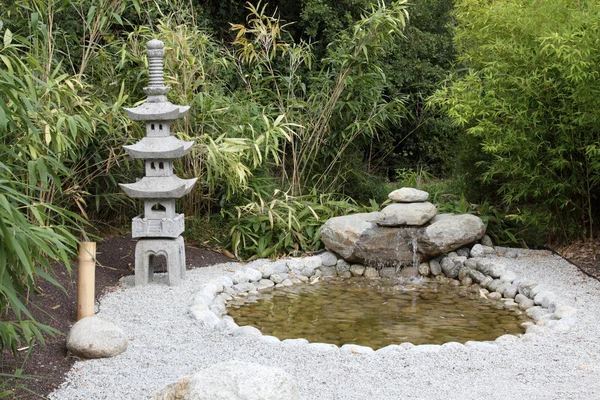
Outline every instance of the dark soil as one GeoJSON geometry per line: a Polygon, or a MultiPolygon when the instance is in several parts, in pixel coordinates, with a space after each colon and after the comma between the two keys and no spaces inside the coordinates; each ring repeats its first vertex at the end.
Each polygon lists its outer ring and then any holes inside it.
{"type": "Polygon", "coordinates": [[[592,240],[579,240],[566,245],[558,246],[554,246],[553,250],[562,257],[579,268],[583,272],[589,276],[594,278],[600,281],[600,236],[599,236],[592,240]]]}
{"type": "MultiPolygon", "coordinates": [[[[77,266],[74,262],[70,275],[64,266],[55,266],[55,277],[64,288],[64,292],[44,280],[37,283],[35,293],[31,295],[29,309],[38,321],[59,330],[62,334],[47,339],[44,345],[38,344],[29,349],[20,349],[16,358],[8,351],[2,352],[0,362],[0,373],[13,375],[18,368],[22,369],[21,374],[29,377],[17,380],[17,387],[8,398],[23,399],[43,399],[64,381],[64,377],[77,359],[67,354],[65,345],[67,333],[76,321],[77,305],[77,266]]],[[[95,284],[97,300],[105,293],[114,289],[118,284],[120,278],[127,275],[133,275],[134,254],[136,241],[130,238],[114,237],[105,240],[98,246],[95,284]]],[[[217,252],[186,245],[186,263],[188,269],[203,267],[229,261],[227,257],[217,252]]],[[[14,385],[14,381],[4,382],[9,386],[4,388],[1,383],[4,378],[0,377],[0,392],[14,385]]],[[[160,265],[155,271],[160,272],[160,265]]]]}

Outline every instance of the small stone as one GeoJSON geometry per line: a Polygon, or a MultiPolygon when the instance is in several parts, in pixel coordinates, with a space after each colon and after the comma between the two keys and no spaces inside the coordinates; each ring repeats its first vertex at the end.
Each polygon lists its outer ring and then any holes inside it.
{"type": "Polygon", "coordinates": [[[534,299],[534,303],[539,305],[553,312],[556,306],[556,296],[553,292],[547,291],[541,291],[535,295],[534,299]]]}
{"type": "Polygon", "coordinates": [[[391,345],[386,346],[375,351],[376,353],[377,354],[385,356],[387,355],[399,353],[405,351],[405,349],[400,346],[395,344],[391,344],[391,345]]]}
{"type": "Polygon", "coordinates": [[[300,258],[294,258],[287,260],[286,264],[290,271],[291,270],[295,270],[293,269],[300,270],[304,267],[304,261],[300,258]]]}
{"type": "Polygon", "coordinates": [[[339,275],[340,273],[341,272],[346,272],[350,270],[350,264],[346,261],[342,259],[339,259],[336,264],[336,271],[339,275]]]}
{"type": "Polygon", "coordinates": [[[498,292],[492,292],[487,296],[489,299],[496,300],[500,300],[502,298],[502,294],[498,292]]]}
{"type": "Polygon", "coordinates": [[[271,266],[273,269],[275,273],[282,274],[289,272],[289,268],[287,266],[287,261],[285,260],[279,260],[272,263],[271,266]]]}
{"type": "Polygon", "coordinates": [[[493,278],[500,278],[505,271],[505,266],[496,262],[492,260],[487,260],[483,259],[477,263],[477,270],[493,278]]]}
{"type": "Polygon", "coordinates": [[[512,284],[504,290],[503,295],[506,298],[515,298],[516,294],[517,296],[518,289],[517,285],[512,284]]]}
{"type": "Polygon", "coordinates": [[[504,255],[505,258],[516,259],[518,255],[518,252],[515,250],[508,250],[504,255]]]}
{"type": "Polygon", "coordinates": [[[273,287],[275,284],[272,280],[268,279],[262,279],[258,282],[260,286],[257,288],[260,290],[267,289],[265,288],[273,287]]]}
{"type": "Polygon", "coordinates": [[[324,266],[320,268],[323,275],[324,276],[335,276],[337,275],[337,271],[335,266],[324,266]]]}
{"type": "Polygon", "coordinates": [[[536,322],[541,319],[544,315],[548,314],[547,310],[543,308],[538,306],[534,306],[526,310],[526,314],[534,321],[536,322]]]}
{"type": "Polygon", "coordinates": [[[220,316],[227,314],[226,305],[225,306],[225,301],[221,296],[220,298],[219,296],[214,299],[213,303],[209,306],[209,308],[215,315],[220,316]]]}
{"type": "Polygon", "coordinates": [[[490,247],[492,248],[494,247],[492,239],[488,235],[484,235],[481,240],[481,244],[484,246],[490,247]]]}
{"type": "Polygon", "coordinates": [[[375,268],[371,267],[366,267],[364,273],[364,277],[370,279],[377,278],[379,277],[379,273],[378,272],[375,268]]]}
{"type": "Polygon", "coordinates": [[[534,281],[527,281],[527,280],[519,282],[518,287],[518,292],[523,295],[529,298],[531,298],[531,293],[534,287],[535,287],[539,284],[538,283],[534,281]]]}
{"type": "Polygon", "coordinates": [[[231,288],[235,290],[238,295],[244,293],[250,292],[257,289],[256,288],[252,283],[247,282],[243,283],[236,284],[231,288]]]}
{"type": "Polygon", "coordinates": [[[473,283],[472,278],[469,276],[465,276],[461,281],[461,285],[469,287],[467,286],[469,286],[473,283]]]}
{"type": "Polygon", "coordinates": [[[460,269],[458,273],[458,278],[461,282],[465,277],[470,276],[470,271],[471,269],[467,267],[464,267],[460,269]]]}
{"type": "Polygon", "coordinates": [[[262,274],[262,278],[265,279],[269,279],[271,275],[275,273],[275,271],[273,267],[269,264],[262,264],[264,265],[257,266],[256,269],[258,271],[262,274]]]}
{"type": "Polygon", "coordinates": [[[490,343],[475,341],[467,341],[465,344],[466,347],[468,347],[480,350],[487,351],[495,351],[499,349],[498,345],[494,343],[490,343]]]}
{"type": "Polygon", "coordinates": [[[292,280],[288,279],[286,279],[282,282],[281,283],[284,287],[288,287],[293,285],[293,284],[292,280]]]}
{"type": "Polygon", "coordinates": [[[276,273],[271,275],[270,279],[276,284],[282,283],[284,280],[289,278],[289,274],[285,273],[285,274],[276,273]]]}
{"type": "Polygon", "coordinates": [[[316,342],[318,343],[309,343],[308,346],[311,349],[320,352],[327,352],[336,351],[340,348],[334,344],[328,343],[320,343],[316,342]]]}
{"type": "Polygon", "coordinates": [[[514,335],[506,334],[499,337],[495,340],[495,342],[503,345],[513,345],[519,341],[519,338],[514,335]]]}
{"type": "Polygon", "coordinates": [[[484,249],[482,245],[480,244],[476,244],[471,248],[470,253],[471,257],[484,257],[485,255],[484,249]]]}
{"type": "Polygon", "coordinates": [[[535,305],[533,300],[526,298],[526,299],[519,303],[519,307],[523,310],[527,310],[535,305]]]}
{"type": "Polygon", "coordinates": [[[247,274],[242,270],[237,270],[231,277],[232,280],[234,284],[245,283],[249,282],[249,278],[247,274]]]}
{"type": "Polygon", "coordinates": [[[374,351],[371,347],[352,344],[346,344],[339,348],[343,351],[348,352],[352,354],[362,354],[373,353],[374,351]]]}
{"type": "Polygon", "coordinates": [[[213,328],[217,326],[221,321],[213,312],[207,309],[200,310],[198,305],[190,306],[190,311],[195,319],[205,326],[209,328],[213,328]]]}
{"type": "Polygon", "coordinates": [[[499,279],[506,282],[512,283],[517,277],[517,275],[512,271],[506,270],[501,274],[499,279]]]}
{"type": "Polygon", "coordinates": [[[440,352],[441,346],[442,345],[425,344],[424,345],[420,345],[412,347],[410,350],[411,352],[422,353],[436,353],[440,352]]]}
{"type": "Polygon", "coordinates": [[[442,273],[442,269],[440,263],[436,260],[434,259],[429,261],[430,271],[432,275],[437,276],[441,274],[442,273]]]}
{"type": "Polygon", "coordinates": [[[257,270],[253,268],[247,267],[244,272],[248,276],[249,280],[249,281],[254,282],[258,281],[263,278],[262,273],[257,270]]]}
{"type": "Polygon", "coordinates": [[[338,260],[338,257],[333,253],[329,251],[327,251],[317,256],[321,259],[322,266],[335,266],[338,260]]]}
{"type": "Polygon", "coordinates": [[[484,244],[483,248],[486,255],[495,255],[496,253],[496,252],[495,248],[489,246],[485,246],[484,244]]]}
{"type": "Polygon", "coordinates": [[[458,262],[455,262],[452,258],[448,257],[446,257],[442,259],[441,264],[442,270],[446,276],[452,278],[456,278],[460,269],[462,265],[458,262]]]}
{"type": "Polygon", "coordinates": [[[425,262],[419,264],[418,271],[421,276],[429,276],[430,272],[430,270],[429,263],[425,262]]]}
{"type": "Polygon", "coordinates": [[[223,286],[225,290],[225,288],[230,288],[234,284],[232,280],[229,276],[223,275],[216,278],[216,280],[220,282],[223,286]]]}
{"type": "Polygon", "coordinates": [[[352,264],[350,267],[350,271],[353,276],[362,276],[365,270],[365,268],[363,265],[359,264],[352,264]]]}
{"type": "Polygon", "coordinates": [[[400,277],[405,278],[414,278],[418,277],[418,268],[412,267],[405,267],[400,270],[399,275],[400,277]]]}
{"type": "Polygon", "coordinates": [[[470,249],[468,248],[461,248],[456,250],[457,255],[461,257],[467,257],[467,259],[470,255],[470,249]]]}
{"type": "Polygon", "coordinates": [[[545,326],[533,325],[528,327],[527,326],[526,333],[528,334],[532,334],[547,335],[551,333],[551,329],[545,326]]]}
{"type": "Polygon", "coordinates": [[[260,339],[262,341],[271,344],[278,344],[282,341],[280,339],[274,336],[267,335],[263,335],[260,339]]]}
{"type": "MultiPolygon", "coordinates": [[[[304,266],[302,269],[303,271],[308,270],[312,270],[313,272],[316,268],[317,269],[323,265],[322,260],[320,256],[312,256],[308,257],[304,257],[304,266]]],[[[311,275],[306,275],[308,276],[312,276],[312,272],[311,275]]]]}
{"type": "Polygon", "coordinates": [[[406,203],[419,202],[423,202],[427,201],[429,197],[429,193],[424,191],[412,188],[405,187],[395,190],[388,194],[388,198],[394,202],[406,203]]]}
{"type": "Polygon", "coordinates": [[[402,349],[409,350],[416,346],[413,343],[409,342],[404,342],[399,345],[402,349]]]}
{"type": "Polygon", "coordinates": [[[307,339],[301,338],[297,338],[295,339],[286,339],[282,341],[281,342],[282,345],[290,346],[291,347],[300,346],[304,346],[308,344],[309,343],[307,339]]]}
{"type": "Polygon", "coordinates": [[[519,293],[519,294],[516,295],[515,298],[514,298],[517,303],[521,304],[523,301],[528,299],[529,298],[524,295],[519,293]]]}
{"type": "Polygon", "coordinates": [[[115,356],[125,351],[128,345],[128,339],[122,330],[118,326],[111,322],[95,316],[80,319],[71,329],[67,338],[67,349],[76,356],[89,359],[105,358],[115,356]]]}
{"type": "Polygon", "coordinates": [[[499,279],[494,279],[487,287],[488,290],[493,291],[491,292],[497,291],[498,287],[501,285],[502,281],[499,279]]]}
{"type": "Polygon", "coordinates": [[[577,311],[578,310],[574,308],[569,306],[561,306],[556,309],[553,315],[554,318],[559,319],[567,317],[572,317],[576,315],[577,311]]]}
{"type": "Polygon", "coordinates": [[[251,337],[262,336],[262,334],[258,328],[251,326],[247,325],[249,326],[241,326],[231,334],[234,336],[237,337],[251,337]]]}
{"type": "Polygon", "coordinates": [[[396,275],[396,269],[392,267],[383,267],[379,272],[379,276],[382,277],[388,278],[395,277],[396,275]]]}

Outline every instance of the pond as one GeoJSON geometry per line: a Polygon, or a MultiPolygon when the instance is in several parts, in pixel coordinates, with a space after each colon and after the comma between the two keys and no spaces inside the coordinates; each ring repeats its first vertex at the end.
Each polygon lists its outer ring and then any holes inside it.
{"type": "Polygon", "coordinates": [[[356,277],[352,278],[332,278],[313,284],[301,284],[262,292],[258,295],[234,300],[228,304],[228,312],[239,326],[251,325],[260,329],[263,334],[275,336],[281,339],[304,338],[311,342],[322,342],[340,345],[351,343],[371,347],[375,350],[388,345],[409,342],[416,344],[442,344],[448,342],[457,342],[493,340],[505,334],[519,334],[525,331],[520,325],[530,319],[518,309],[507,309],[502,301],[486,299],[477,289],[452,285],[447,282],[424,278],[410,279],[394,278],[370,279],[356,277]]]}

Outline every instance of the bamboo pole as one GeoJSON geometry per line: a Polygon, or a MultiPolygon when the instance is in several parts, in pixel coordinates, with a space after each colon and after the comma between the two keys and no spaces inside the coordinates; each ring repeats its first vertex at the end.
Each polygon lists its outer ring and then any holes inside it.
{"type": "Polygon", "coordinates": [[[96,242],[81,242],[79,247],[78,262],[78,297],[77,320],[94,315],[95,283],[95,272],[96,242]]]}

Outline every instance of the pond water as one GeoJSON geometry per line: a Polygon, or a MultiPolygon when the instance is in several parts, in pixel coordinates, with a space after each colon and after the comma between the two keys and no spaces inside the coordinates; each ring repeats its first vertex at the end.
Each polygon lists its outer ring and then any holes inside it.
{"type": "Polygon", "coordinates": [[[323,342],[341,345],[350,343],[367,346],[377,349],[388,345],[409,342],[416,344],[442,344],[448,342],[457,342],[493,340],[502,335],[523,333],[522,323],[529,320],[522,311],[505,309],[503,302],[482,297],[478,290],[424,278],[408,280],[396,279],[332,278],[313,284],[302,284],[262,292],[258,295],[231,301],[228,306],[228,312],[239,326],[250,325],[257,327],[265,335],[273,335],[282,340],[290,338],[304,338],[311,342],[323,342]]]}

